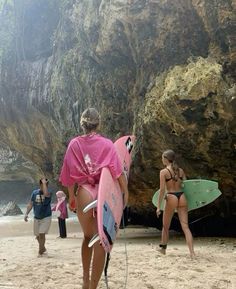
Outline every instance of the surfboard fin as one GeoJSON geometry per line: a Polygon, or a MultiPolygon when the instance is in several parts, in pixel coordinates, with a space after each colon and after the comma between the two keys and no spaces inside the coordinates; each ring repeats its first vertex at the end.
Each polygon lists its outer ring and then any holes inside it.
{"type": "Polygon", "coordinates": [[[97,200],[94,201],[90,203],[83,209],[83,213],[85,213],[89,211],[89,210],[97,207],[97,200]]]}
{"type": "Polygon", "coordinates": [[[96,242],[100,240],[100,238],[98,234],[95,234],[91,239],[88,245],[89,248],[91,248],[96,242]]]}

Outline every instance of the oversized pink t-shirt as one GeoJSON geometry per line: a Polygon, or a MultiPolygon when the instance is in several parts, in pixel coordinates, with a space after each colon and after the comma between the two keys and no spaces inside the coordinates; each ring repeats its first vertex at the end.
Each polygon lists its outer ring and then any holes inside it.
{"type": "Polygon", "coordinates": [[[114,145],[112,141],[98,134],[79,136],[71,140],[69,144],[65,155],[63,164],[60,176],[60,180],[64,186],[71,186],[77,183],[79,185],[87,185],[94,186],[99,183],[99,181],[102,167],[108,167],[113,177],[113,178],[117,179],[122,173],[123,169],[116,150],[114,145]]]}

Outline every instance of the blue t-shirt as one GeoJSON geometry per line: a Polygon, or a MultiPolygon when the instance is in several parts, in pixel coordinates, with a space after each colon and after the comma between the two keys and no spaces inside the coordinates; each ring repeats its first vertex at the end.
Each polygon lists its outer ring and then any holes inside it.
{"type": "Polygon", "coordinates": [[[33,203],[34,217],[37,219],[42,219],[48,217],[52,215],[51,208],[51,196],[47,197],[44,196],[43,192],[39,189],[33,191],[31,196],[31,200],[33,203]]]}

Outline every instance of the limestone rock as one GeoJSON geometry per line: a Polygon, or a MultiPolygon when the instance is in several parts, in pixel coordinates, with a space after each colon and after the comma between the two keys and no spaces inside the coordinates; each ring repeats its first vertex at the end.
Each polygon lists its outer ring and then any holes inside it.
{"type": "Polygon", "coordinates": [[[158,177],[151,178],[150,170],[158,170],[162,167],[161,162],[161,155],[163,151],[169,147],[173,148],[179,155],[181,164],[186,168],[187,175],[193,177],[199,176],[218,180],[222,186],[225,181],[228,187],[224,186],[224,194],[231,196],[234,182],[233,180],[232,171],[236,171],[236,165],[234,161],[236,155],[235,146],[236,125],[235,112],[235,98],[236,88],[233,80],[229,81],[224,79],[222,75],[222,66],[213,60],[209,59],[198,58],[197,60],[186,65],[180,66],[176,66],[168,72],[157,77],[154,86],[145,96],[145,102],[143,108],[139,116],[139,127],[143,129],[136,132],[138,136],[142,137],[142,140],[140,149],[143,153],[143,157],[147,159],[153,160],[152,165],[146,169],[144,175],[149,175],[149,180],[153,182],[153,187],[157,186],[158,177]],[[221,158],[222,154],[227,159],[227,163],[221,158]],[[148,146],[149,150],[145,150],[148,146]]]}
{"type": "Polygon", "coordinates": [[[9,216],[22,215],[23,213],[21,209],[19,207],[14,201],[11,201],[1,209],[0,210],[0,217],[1,215],[4,216],[9,216]]]}
{"type": "Polygon", "coordinates": [[[136,209],[136,215],[146,209],[144,204],[149,200],[150,207],[152,194],[159,186],[159,172],[162,168],[161,156],[163,151],[169,148],[174,149],[177,153],[179,165],[184,168],[188,178],[199,178],[215,180],[219,182],[219,187],[223,194],[215,203],[190,214],[196,217],[200,215],[207,216],[218,216],[233,219],[232,212],[236,209],[235,186],[236,156],[236,150],[235,146],[236,140],[236,104],[235,100],[236,88],[233,78],[225,78],[222,73],[224,67],[212,59],[198,58],[194,60],[190,59],[188,64],[175,67],[157,77],[153,86],[145,96],[144,106],[137,121],[138,129],[136,133],[138,140],[137,154],[134,162],[132,171],[134,175],[131,179],[136,181],[131,185],[139,188],[136,192],[138,198],[131,197],[136,209]]]}

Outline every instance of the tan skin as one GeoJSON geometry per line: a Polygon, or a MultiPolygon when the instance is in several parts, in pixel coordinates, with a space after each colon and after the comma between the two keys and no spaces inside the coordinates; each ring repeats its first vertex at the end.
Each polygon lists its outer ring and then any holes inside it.
{"type": "MultiPolygon", "coordinates": [[[[39,234],[36,238],[38,242],[39,246],[39,255],[42,255],[45,251],[46,253],[45,243],[46,241],[45,234],[39,234]]],[[[45,197],[49,197],[50,196],[50,192],[49,194],[47,186],[47,182],[46,178],[42,178],[44,179],[41,179],[40,189],[43,193],[45,197]]],[[[25,222],[28,222],[28,215],[31,210],[33,206],[33,202],[30,201],[27,206],[26,213],[24,219],[25,222]]]]}
{"type": "MultiPolygon", "coordinates": [[[[190,252],[190,256],[192,259],[195,255],[193,247],[193,240],[191,232],[188,225],[188,213],[187,202],[183,193],[179,199],[173,195],[168,194],[166,197],[166,203],[165,208],[163,214],[163,223],[161,243],[164,245],[168,243],[169,235],[169,229],[174,212],[177,210],[178,215],[186,240],[190,252]]],[[[170,192],[182,192],[182,180],[179,178],[177,181],[171,180],[167,182],[165,180],[170,178],[170,173],[166,168],[168,168],[174,176],[174,172],[171,166],[171,162],[167,159],[162,156],[162,162],[167,167],[160,171],[160,192],[156,212],[158,218],[161,212],[160,209],[160,205],[165,193],[165,191],[170,192]]],[[[179,175],[183,180],[186,179],[183,169],[179,168],[179,175]]],[[[164,254],[166,253],[166,249],[162,248],[160,251],[164,254]]]]}
{"type": "MultiPolygon", "coordinates": [[[[85,213],[83,213],[83,208],[93,201],[92,197],[88,191],[82,187],[78,188],[76,196],[74,195],[75,185],[68,187],[69,197],[69,206],[70,210],[74,211],[73,204],[75,200],[76,206],[77,216],[83,231],[84,237],[82,245],[81,252],[83,268],[83,289],[96,289],[97,287],[103,271],[105,260],[105,252],[103,248],[98,241],[95,243],[92,248],[88,247],[89,242],[94,235],[98,232],[97,226],[97,222],[96,218],[94,218],[92,209],[85,213]],[[91,277],[90,274],[90,265],[92,261],[92,266],[91,277]],[[93,256],[93,262],[92,259],[92,254],[93,256]]],[[[124,206],[126,206],[128,202],[128,191],[127,182],[123,173],[118,179],[122,192],[124,192],[124,206]]]]}

